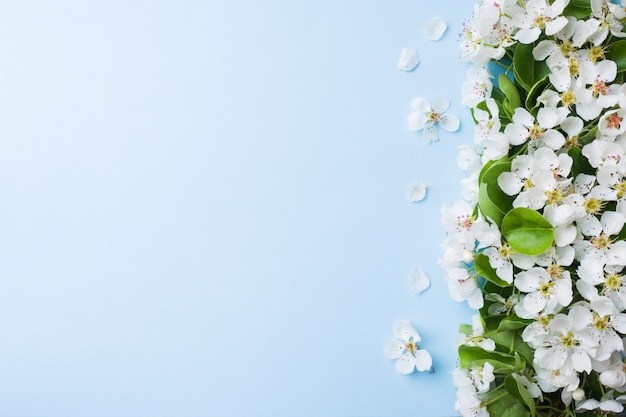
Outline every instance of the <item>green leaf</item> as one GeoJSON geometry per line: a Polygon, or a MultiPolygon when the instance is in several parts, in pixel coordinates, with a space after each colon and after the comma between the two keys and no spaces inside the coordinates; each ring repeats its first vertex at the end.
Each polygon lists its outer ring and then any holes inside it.
{"type": "Polygon", "coordinates": [[[572,158],[573,162],[571,170],[574,179],[578,174],[583,173],[591,175],[595,174],[595,170],[590,164],[587,158],[582,154],[582,149],[575,147],[570,149],[567,153],[572,158]]]}
{"type": "Polygon", "coordinates": [[[460,345],[458,351],[461,368],[467,368],[472,365],[482,366],[485,362],[489,362],[494,368],[494,373],[501,373],[503,372],[510,373],[524,368],[517,368],[519,363],[514,356],[505,354],[498,352],[490,352],[476,346],[460,345]]]}
{"type": "Polygon", "coordinates": [[[473,330],[473,329],[472,325],[468,324],[461,324],[459,327],[459,331],[457,332],[468,335],[472,334],[473,330]]]}
{"type": "Polygon", "coordinates": [[[511,163],[506,156],[496,161],[490,161],[484,166],[479,175],[479,201],[478,205],[482,213],[487,217],[492,219],[499,226],[506,213],[511,209],[514,198],[504,193],[497,184],[497,179],[501,173],[510,171],[511,163]]]}
{"type": "Polygon", "coordinates": [[[564,10],[562,14],[565,16],[570,16],[574,17],[578,19],[583,19],[591,17],[592,12],[589,0],[570,0],[569,3],[564,10]]]}
{"type": "Polygon", "coordinates": [[[542,94],[546,87],[549,83],[549,78],[546,74],[546,76],[536,82],[531,88],[528,93],[525,103],[527,109],[531,109],[541,104],[537,102],[537,98],[542,94]]]}
{"type": "Polygon", "coordinates": [[[532,52],[535,46],[534,44],[524,44],[518,43],[514,52],[513,63],[515,78],[518,83],[525,91],[529,92],[535,84],[549,74],[550,70],[545,62],[539,62],[534,59],[532,52]]]}
{"type": "Polygon", "coordinates": [[[505,379],[505,386],[508,392],[515,397],[520,400],[528,407],[531,413],[531,417],[536,416],[535,401],[530,394],[525,386],[513,375],[508,375],[505,379]]]}
{"type": "Polygon", "coordinates": [[[529,91],[534,83],[534,58],[532,55],[532,44],[528,48],[526,45],[519,43],[516,47],[514,52],[513,61],[514,72],[516,81],[520,84],[525,91],[529,91]]]}
{"type": "Polygon", "coordinates": [[[507,330],[488,333],[488,337],[494,341],[499,349],[512,352],[516,352],[523,357],[527,363],[532,363],[534,355],[534,350],[522,339],[517,330],[507,330]]]}
{"type": "Polygon", "coordinates": [[[504,172],[510,172],[511,168],[511,163],[508,159],[508,157],[504,157],[496,161],[489,161],[481,171],[479,175],[479,182],[497,186],[498,185],[497,180],[500,174],[504,172]]]}
{"type": "Polygon", "coordinates": [[[483,183],[479,188],[479,194],[478,205],[483,215],[493,221],[499,226],[501,225],[506,213],[510,210],[512,206],[513,198],[504,193],[499,187],[483,183]]]}
{"type": "Polygon", "coordinates": [[[497,276],[496,271],[490,266],[489,258],[485,255],[481,253],[476,256],[474,265],[477,273],[484,278],[500,287],[507,287],[511,285],[497,276]]]}
{"type": "Polygon", "coordinates": [[[526,208],[516,208],[509,211],[502,220],[501,231],[507,240],[508,244],[516,251],[525,255],[533,256],[541,254],[552,245],[554,238],[554,230],[550,223],[539,213],[534,210],[526,208]]]}
{"type": "Polygon", "coordinates": [[[527,417],[528,415],[528,411],[523,405],[518,402],[504,411],[501,415],[501,417],[527,417]]]}
{"type": "MultiPolygon", "coordinates": [[[[508,114],[512,116],[513,113],[516,108],[521,107],[521,101],[519,92],[516,86],[507,75],[503,73],[499,75],[499,88],[504,94],[507,100],[508,104],[508,114]]],[[[507,107],[505,104],[505,111],[507,107]]]]}
{"type": "Polygon", "coordinates": [[[487,408],[489,412],[489,417],[527,417],[528,411],[516,398],[509,394],[506,394],[500,398],[495,401],[490,402],[487,408]]]}
{"type": "Polygon", "coordinates": [[[626,70],[626,40],[619,40],[617,41],[611,42],[609,47],[608,47],[605,55],[607,60],[608,59],[616,62],[617,66],[617,71],[622,72],[626,70]]]}
{"type": "Polygon", "coordinates": [[[532,321],[522,319],[516,316],[509,316],[500,320],[497,330],[515,330],[524,328],[532,321]]]}

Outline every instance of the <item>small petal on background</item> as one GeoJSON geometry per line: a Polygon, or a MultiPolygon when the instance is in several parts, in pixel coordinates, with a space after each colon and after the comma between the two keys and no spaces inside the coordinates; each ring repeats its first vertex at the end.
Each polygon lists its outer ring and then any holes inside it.
{"type": "Polygon", "coordinates": [[[447,31],[447,23],[442,19],[438,17],[433,17],[426,23],[425,30],[425,35],[429,40],[433,41],[437,41],[442,38],[443,34],[447,31]]]}
{"type": "Polygon", "coordinates": [[[422,372],[432,369],[432,358],[428,351],[423,349],[419,349],[415,354],[415,365],[418,371],[422,372]]]}
{"type": "Polygon", "coordinates": [[[401,52],[401,56],[398,64],[398,68],[403,71],[412,71],[419,64],[420,60],[419,56],[415,50],[408,48],[403,48],[401,52]]]}
{"type": "Polygon", "coordinates": [[[409,277],[409,284],[411,291],[418,293],[425,291],[430,285],[430,279],[422,270],[418,269],[414,269],[411,273],[409,277]]]}
{"type": "Polygon", "coordinates": [[[456,115],[448,113],[443,115],[439,123],[442,128],[443,129],[449,132],[454,132],[458,130],[460,125],[460,121],[458,117],[456,115]]]}
{"type": "Polygon", "coordinates": [[[427,187],[423,183],[419,183],[411,186],[407,189],[405,194],[408,201],[413,202],[418,202],[425,199],[427,187]]]}
{"type": "Polygon", "coordinates": [[[413,340],[417,342],[421,341],[419,334],[415,328],[406,320],[400,320],[393,324],[393,329],[394,335],[398,338],[402,340],[407,341],[413,338],[413,340]]]}
{"type": "Polygon", "coordinates": [[[436,126],[432,123],[428,122],[425,126],[423,132],[423,139],[428,143],[430,143],[435,142],[439,140],[438,133],[436,126]]]}

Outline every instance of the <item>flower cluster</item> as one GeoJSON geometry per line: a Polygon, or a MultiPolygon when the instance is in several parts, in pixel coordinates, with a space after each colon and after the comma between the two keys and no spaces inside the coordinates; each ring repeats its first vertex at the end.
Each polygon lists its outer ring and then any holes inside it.
{"type": "Polygon", "coordinates": [[[446,233],[441,260],[451,297],[480,311],[472,325],[461,325],[459,344],[459,367],[453,375],[458,394],[456,408],[463,416],[536,416],[611,415],[624,411],[626,384],[626,362],[624,350],[626,331],[626,108],[626,10],[623,4],[602,0],[485,0],[475,3],[473,16],[465,23],[460,44],[461,61],[469,64],[467,80],[463,85],[464,104],[470,107],[474,121],[474,147],[461,147],[458,162],[469,174],[462,182],[463,199],[442,209],[442,223],[446,233]]]}

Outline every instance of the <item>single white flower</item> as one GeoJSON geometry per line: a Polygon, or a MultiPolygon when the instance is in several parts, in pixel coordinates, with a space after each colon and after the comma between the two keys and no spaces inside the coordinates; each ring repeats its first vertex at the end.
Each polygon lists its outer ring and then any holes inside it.
{"type": "Polygon", "coordinates": [[[411,202],[417,202],[421,201],[425,198],[426,194],[427,188],[424,183],[418,183],[411,186],[407,189],[405,194],[408,201],[411,202]]]}
{"type": "Polygon", "coordinates": [[[598,124],[598,128],[599,132],[606,136],[613,137],[622,134],[626,132],[626,122],[623,121],[626,117],[626,109],[618,109],[616,110],[608,111],[601,117],[598,124]]]}
{"type": "Polygon", "coordinates": [[[397,359],[396,364],[396,370],[403,374],[410,374],[416,369],[419,371],[426,371],[432,369],[432,359],[428,351],[419,348],[417,343],[422,341],[419,334],[415,328],[406,320],[400,320],[394,324],[393,329],[396,339],[386,341],[384,352],[387,358],[392,359],[397,359]]]}
{"type": "Polygon", "coordinates": [[[449,295],[453,300],[458,302],[463,301],[467,301],[469,306],[474,309],[479,309],[483,307],[484,303],[481,287],[479,286],[475,277],[470,276],[466,267],[453,267],[451,268],[446,268],[445,275],[448,286],[449,295]]]}
{"type": "Polygon", "coordinates": [[[410,273],[409,278],[409,286],[412,292],[420,293],[426,290],[430,285],[430,280],[428,276],[420,269],[416,268],[410,273]]]}
{"type": "Polygon", "coordinates": [[[569,315],[557,313],[548,325],[548,329],[549,333],[543,337],[543,344],[536,349],[534,357],[534,364],[542,368],[550,370],[571,370],[590,373],[592,369],[592,364],[591,360],[595,355],[598,342],[590,334],[586,323],[577,322],[572,316],[571,309],[569,315]]]}
{"type": "Polygon", "coordinates": [[[566,26],[568,22],[566,18],[561,15],[565,7],[569,2],[569,0],[556,0],[550,4],[545,0],[528,0],[525,6],[525,13],[521,13],[513,17],[512,23],[520,29],[514,37],[520,42],[525,44],[529,44],[537,40],[543,31],[547,35],[554,35],[566,26]]]}
{"type": "Polygon", "coordinates": [[[420,61],[420,58],[418,54],[415,50],[408,48],[403,48],[401,52],[401,56],[398,64],[398,68],[403,71],[411,71],[416,68],[420,61]]]}
{"type": "Polygon", "coordinates": [[[424,130],[423,134],[424,140],[428,143],[439,140],[438,135],[437,126],[441,126],[442,129],[451,132],[457,131],[460,125],[460,120],[456,115],[444,112],[449,108],[450,104],[449,100],[443,96],[439,96],[433,100],[432,104],[426,99],[422,97],[418,97],[413,100],[411,105],[415,111],[408,116],[409,130],[416,131],[424,130]]]}
{"type": "Polygon", "coordinates": [[[565,144],[565,138],[562,133],[554,128],[566,119],[569,113],[565,107],[553,108],[543,107],[538,110],[536,121],[534,116],[527,109],[520,107],[515,109],[513,116],[513,123],[508,124],[505,128],[504,133],[507,137],[512,145],[520,145],[531,140],[531,146],[535,149],[546,146],[554,150],[558,150],[565,144]]]}
{"type": "Polygon", "coordinates": [[[462,101],[463,105],[470,107],[476,107],[480,102],[484,101],[490,97],[493,87],[491,80],[492,76],[486,67],[472,66],[467,73],[467,79],[462,85],[462,94],[463,98],[462,101]]]}
{"type": "Polygon", "coordinates": [[[442,18],[436,17],[432,17],[426,24],[424,32],[427,39],[433,41],[437,41],[441,39],[447,29],[447,23],[442,18]]]}
{"type": "Polygon", "coordinates": [[[524,310],[532,315],[538,316],[542,311],[546,314],[551,314],[556,312],[562,307],[568,306],[572,301],[573,297],[572,284],[570,274],[567,270],[561,271],[553,277],[545,268],[537,267],[533,267],[527,271],[523,271],[517,274],[514,281],[515,287],[526,294],[523,298],[522,303],[524,310]]]}
{"type": "Polygon", "coordinates": [[[496,347],[495,342],[491,339],[484,336],[484,329],[479,314],[475,314],[477,315],[472,316],[472,331],[470,334],[458,333],[455,343],[457,347],[462,345],[473,346],[477,346],[487,351],[494,351],[496,347]]]}

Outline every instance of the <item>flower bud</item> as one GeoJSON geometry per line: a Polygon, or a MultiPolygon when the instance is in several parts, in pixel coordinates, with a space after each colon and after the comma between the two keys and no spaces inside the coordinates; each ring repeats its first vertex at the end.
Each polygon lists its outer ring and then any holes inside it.
{"type": "Polygon", "coordinates": [[[579,388],[578,388],[572,392],[572,398],[577,401],[581,401],[581,400],[585,399],[585,393],[583,389],[579,388]]]}

